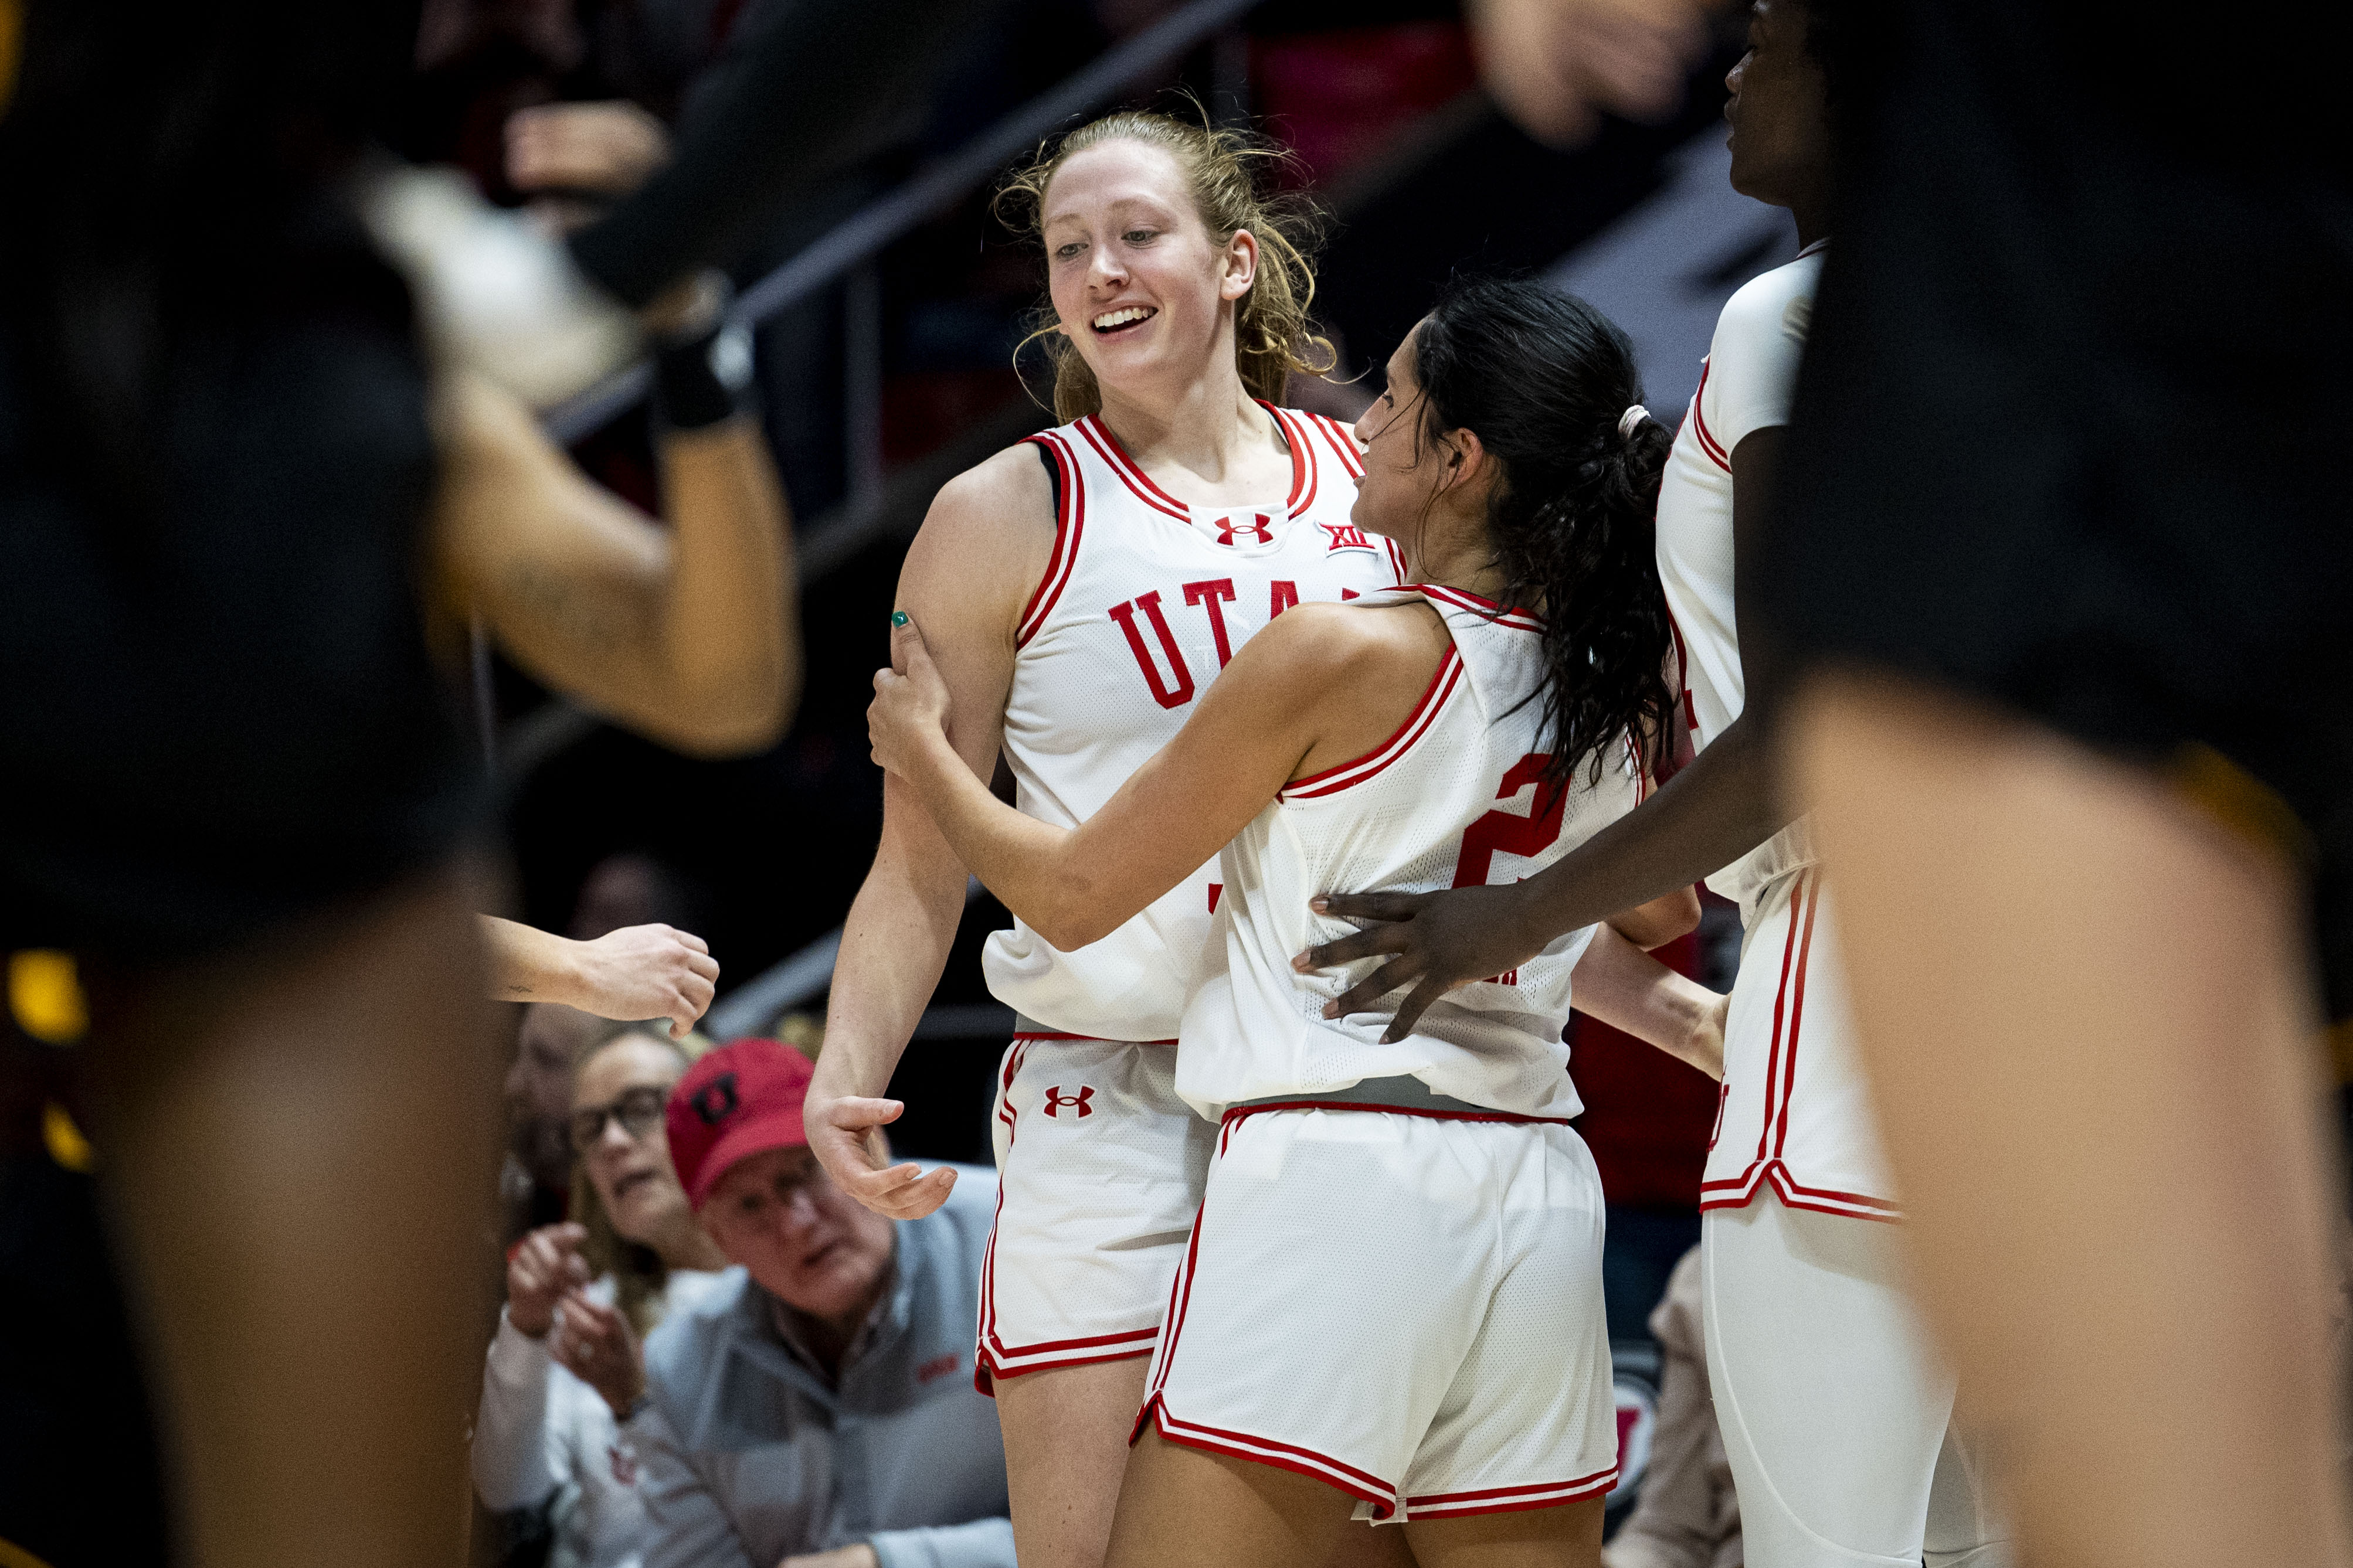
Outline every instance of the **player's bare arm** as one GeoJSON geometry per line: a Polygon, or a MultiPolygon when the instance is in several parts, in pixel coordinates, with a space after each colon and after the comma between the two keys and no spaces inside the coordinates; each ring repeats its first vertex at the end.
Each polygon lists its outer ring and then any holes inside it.
{"type": "Polygon", "coordinates": [[[443,602],[462,615],[480,616],[517,663],[548,684],[649,738],[694,755],[753,752],[780,736],[797,700],[802,668],[786,506],[755,422],[741,416],[701,430],[664,433],[657,442],[670,526],[667,530],[587,479],[545,437],[519,401],[478,377],[457,372],[438,388],[435,413],[445,462],[431,531],[432,562],[443,602]]]}
{"type": "Polygon", "coordinates": [[[1573,996],[1577,1011],[1650,1044],[1714,1079],[1721,1080],[1728,998],[1671,969],[1603,923],[1573,971],[1573,996]]]}
{"type": "Polygon", "coordinates": [[[573,940],[486,914],[478,918],[491,962],[491,994],[493,999],[523,1002],[553,1002],[616,1020],[667,1019],[673,1038],[683,1039],[712,1003],[720,969],[702,938],[659,922],[622,928],[588,942],[573,940]]]}
{"type": "MultiPolygon", "coordinates": [[[[1364,958],[1388,955],[1390,961],[1328,1005],[1329,1017],[1376,1009],[1380,999],[1409,987],[1384,1037],[1402,1040],[1431,1002],[1453,988],[1525,962],[1559,935],[1681,890],[1748,852],[1801,813],[1779,800],[1765,737],[1751,715],[1745,712],[1651,798],[1539,874],[1521,883],[1425,893],[1331,894],[1314,902],[1318,912],[1377,922],[1354,935],[1310,949],[1294,962],[1302,972],[1335,968],[1364,958]]],[[[1762,531],[1761,515],[1778,465],[1785,429],[1776,426],[1752,432],[1734,450],[1736,574],[1740,584],[1755,581],[1750,549],[1762,531]]]]}
{"type": "MultiPolygon", "coordinates": [[[[828,1004],[827,1041],[804,1110],[812,1146],[835,1182],[866,1206],[898,1218],[920,1217],[944,1202],[955,1178],[951,1170],[891,1163],[878,1130],[901,1114],[901,1103],[884,1098],[896,1066],[939,980],[964,911],[966,868],[905,782],[885,775],[883,826],[875,860],[848,917],[828,1004]]],[[[945,741],[959,771],[986,782],[997,763],[1021,613],[1047,566],[1055,533],[1052,489],[1033,449],[1019,446],[998,454],[942,488],[903,563],[895,604],[932,629],[934,666],[951,706],[945,741]]]]}
{"type": "Polygon", "coordinates": [[[1236,652],[1176,738],[1131,776],[1102,810],[1073,830],[1041,823],[997,802],[979,780],[957,768],[942,727],[951,700],[928,653],[924,629],[913,620],[893,629],[894,669],[878,672],[870,721],[876,762],[913,788],[973,873],[1049,942],[1069,952],[1110,933],[1214,856],[1291,781],[1373,751],[1409,717],[1448,645],[1444,624],[1424,605],[1368,609],[1304,605],[1286,612],[1236,652]]]}

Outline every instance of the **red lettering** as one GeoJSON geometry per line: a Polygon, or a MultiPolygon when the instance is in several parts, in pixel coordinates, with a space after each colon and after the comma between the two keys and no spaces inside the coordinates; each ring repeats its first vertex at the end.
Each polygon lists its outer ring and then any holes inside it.
{"type": "Polygon", "coordinates": [[[1495,799],[1510,800],[1533,783],[1536,787],[1527,816],[1498,810],[1490,811],[1464,830],[1452,888],[1487,884],[1494,854],[1502,852],[1530,858],[1555,843],[1561,830],[1566,792],[1541,777],[1550,758],[1545,753],[1529,753],[1505,773],[1495,799]]]}
{"type": "Polygon", "coordinates": [[[1219,901],[1222,891],[1222,883],[1214,883],[1207,884],[1208,909],[1213,915],[1219,901]]]}
{"type": "Polygon", "coordinates": [[[1269,620],[1276,617],[1285,610],[1300,603],[1296,583],[1274,579],[1271,584],[1269,620]]]}
{"type": "Polygon", "coordinates": [[[1345,602],[1358,598],[1362,596],[1358,592],[1352,589],[1343,588],[1341,595],[1342,601],[1345,602]]]}
{"type": "Polygon", "coordinates": [[[1229,578],[1191,583],[1184,585],[1185,601],[1188,605],[1198,605],[1207,612],[1221,669],[1230,661],[1230,648],[1221,602],[1232,602],[1236,596],[1233,579],[1229,578]]]}
{"type": "Polygon", "coordinates": [[[1189,701],[1196,693],[1192,677],[1161,610],[1159,592],[1154,591],[1137,596],[1134,601],[1113,607],[1108,613],[1121,626],[1155,700],[1165,708],[1173,709],[1189,701]],[[1140,606],[1147,616],[1169,663],[1175,686],[1166,685],[1134,623],[1136,608],[1140,606]]]}

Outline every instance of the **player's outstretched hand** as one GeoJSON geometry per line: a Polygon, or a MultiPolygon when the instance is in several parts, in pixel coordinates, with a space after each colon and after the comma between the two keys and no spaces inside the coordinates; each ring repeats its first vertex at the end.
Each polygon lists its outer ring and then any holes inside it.
{"type": "Polygon", "coordinates": [[[1474,46],[1484,83],[1509,117],[1532,136],[1559,147],[1580,142],[1594,132],[1603,111],[1647,121],[1664,118],[1680,105],[1687,73],[1704,55],[1708,41],[1707,11],[1724,8],[1716,0],[1476,0],[1469,8],[1474,46]]]}
{"type": "Polygon", "coordinates": [[[564,190],[617,196],[633,191],[670,157],[670,135],[662,121],[633,102],[624,100],[541,104],[519,110],[508,117],[504,130],[508,179],[520,191],[564,190]]]}
{"type": "Polygon", "coordinates": [[[1354,934],[1310,949],[1293,959],[1293,969],[1303,973],[1340,967],[1366,958],[1387,957],[1389,961],[1324,1006],[1326,1019],[1373,1010],[1381,998],[1410,986],[1383,1037],[1385,1043],[1404,1039],[1430,1004],[1451,989],[1507,971],[1535,956],[1549,939],[1526,935],[1516,884],[1425,893],[1327,894],[1309,900],[1317,914],[1377,922],[1354,934]]]}
{"type": "Polygon", "coordinates": [[[933,1213],[948,1198],[957,1173],[943,1166],[925,1173],[915,1162],[890,1164],[881,1128],[902,1115],[904,1102],[875,1097],[828,1095],[813,1085],[805,1100],[805,1126],[812,1150],[835,1184],[868,1209],[893,1219],[915,1219],[933,1213]]]}
{"type": "Polygon", "coordinates": [[[945,725],[949,709],[948,689],[934,665],[920,628],[902,612],[894,612],[891,643],[893,667],[876,672],[873,683],[876,696],[868,711],[873,762],[889,771],[912,781],[931,748],[945,746],[945,725]]]}
{"type": "Polygon", "coordinates": [[[579,994],[565,1000],[583,1011],[614,1020],[668,1018],[673,1038],[683,1038],[712,1004],[720,970],[703,939],[662,923],[621,928],[579,946],[579,994]]]}
{"type": "Polygon", "coordinates": [[[579,1251],[586,1237],[586,1228],[578,1224],[565,1223],[535,1229],[516,1245],[507,1259],[508,1320],[518,1331],[534,1339],[547,1334],[557,1305],[567,1293],[589,1282],[589,1271],[579,1251]]]}
{"type": "Polygon", "coordinates": [[[561,1321],[550,1342],[551,1357],[600,1394],[617,1420],[625,1420],[646,1384],[640,1346],[625,1315],[615,1308],[598,1304],[576,1288],[562,1299],[561,1321]]]}

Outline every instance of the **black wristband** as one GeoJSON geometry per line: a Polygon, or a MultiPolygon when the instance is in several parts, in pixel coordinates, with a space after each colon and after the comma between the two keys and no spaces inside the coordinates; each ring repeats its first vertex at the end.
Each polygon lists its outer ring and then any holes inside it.
{"type": "Polygon", "coordinates": [[[752,377],[751,349],[748,331],[740,325],[723,321],[689,340],[657,351],[654,361],[656,406],[662,422],[674,430],[699,430],[719,423],[743,410],[752,377]]]}

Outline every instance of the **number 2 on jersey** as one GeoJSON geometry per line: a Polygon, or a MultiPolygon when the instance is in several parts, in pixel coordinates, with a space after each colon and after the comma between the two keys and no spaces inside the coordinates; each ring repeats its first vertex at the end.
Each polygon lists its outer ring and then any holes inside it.
{"type": "Polygon", "coordinates": [[[1451,888],[1480,886],[1488,883],[1493,857],[1500,852],[1525,858],[1536,857],[1556,841],[1561,830],[1567,792],[1542,776],[1550,759],[1547,753],[1528,753],[1505,772],[1496,795],[1497,801],[1509,801],[1532,784],[1535,790],[1529,812],[1524,816],[1502,810],[1491,810],[1465,828],[1451,888]]]}

